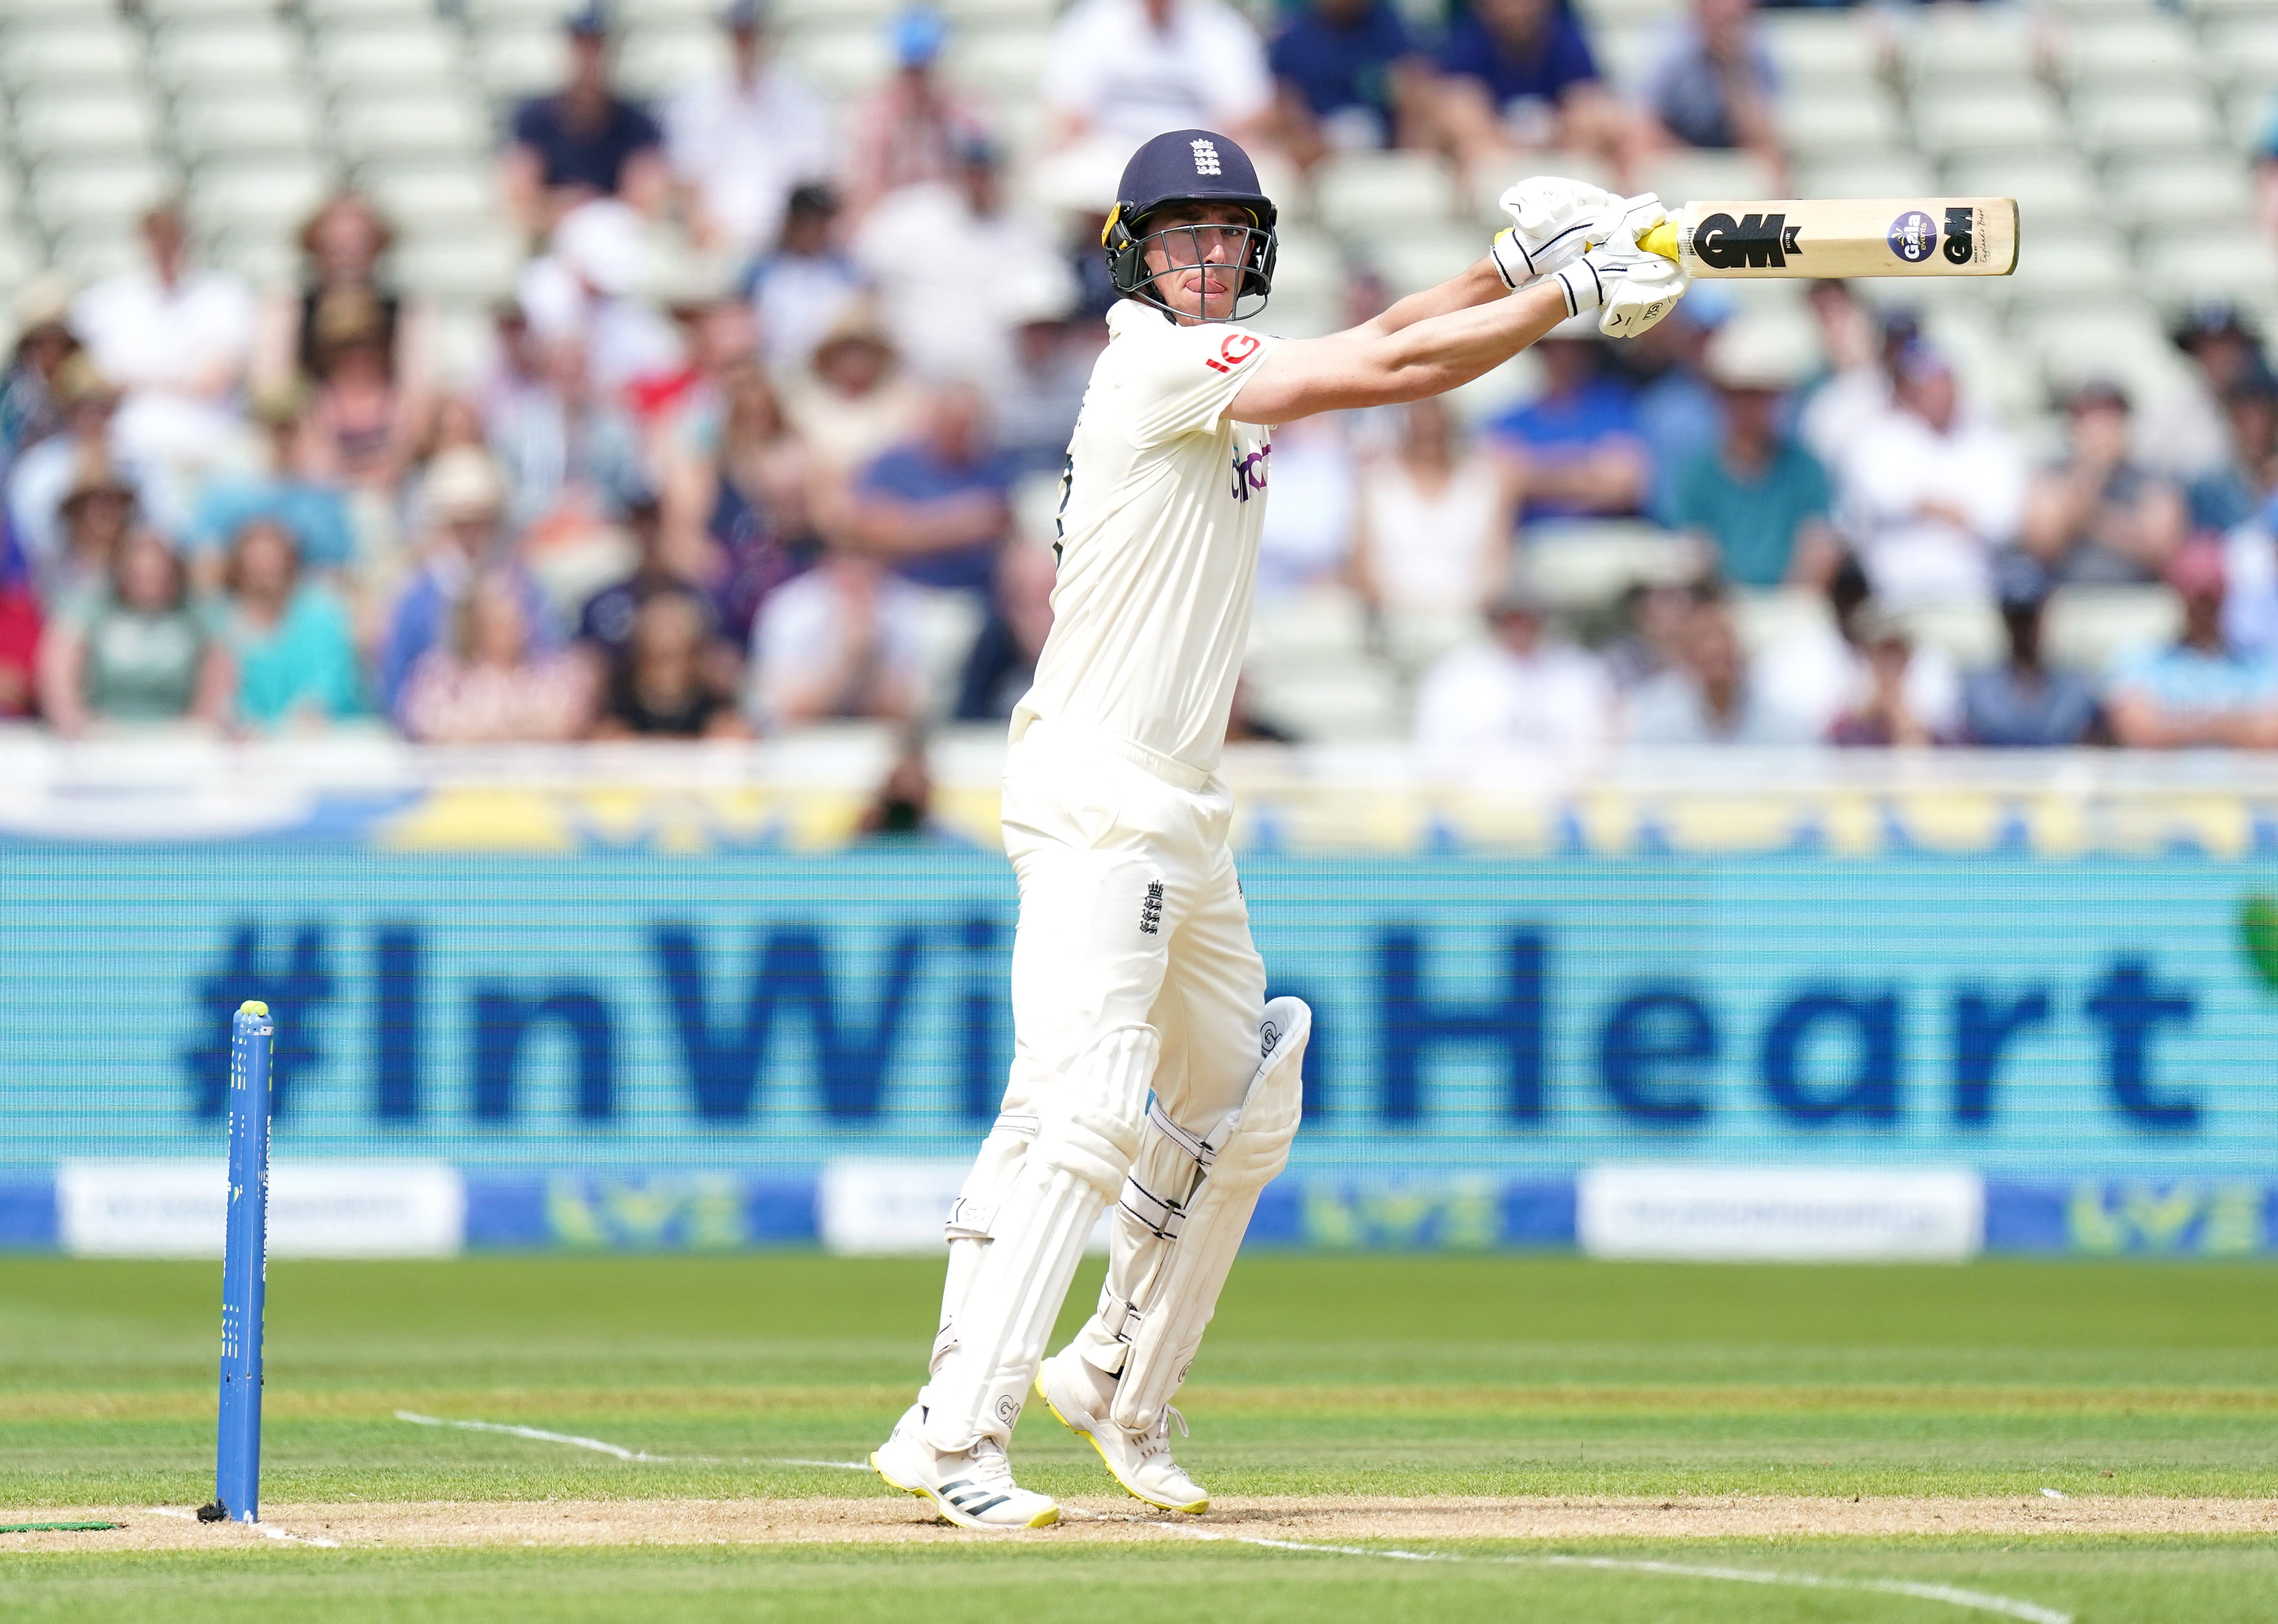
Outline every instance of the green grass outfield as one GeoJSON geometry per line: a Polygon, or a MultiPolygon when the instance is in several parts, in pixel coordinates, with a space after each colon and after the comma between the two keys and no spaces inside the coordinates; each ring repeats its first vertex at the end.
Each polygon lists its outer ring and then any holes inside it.
{"type": "MultiPolygon", "coordinates": [[[[1524,1495],[2207,1496],[2268,1500],[2278,1492],[2278,1270],[2250,1264],[1987,1261],[1963,1268],[1794,1268],[1615,1265],[1566,1258],[1258,1257],[1242,1261],[1182,1405],[1196,1429],[1181,1455],[1219,1495],[1524,1495]]],[[[2278,1542],[2254,1536],[1983,1539],[1750,1539],[1431,1546],[1462,1561],[1411,1562],[1232,1546],[758,1547],[11,1554],[0,1536],[0,1613],[11,1617],[307,1619],[354,1602],[359,1616],[430,1619],[867,1617],[1098,1619],[1112,1586],[1143,1587],[1150,1616],[1469,1619],[1905,1620],[1987,1616],[1891,1591],[1781,1587],[1496,1558],[1571,1554],[1978,1589],[2098,1621],[2278,1620],[2278,1542]]],[[[885,1496],[867,1476],[776,1461],[860,1459],[906,1403],[934,1328],[936,1264],[762,1254],[726,1257],[488,1257],[447,1263],[279,1263],[271,1269],[264,1502],[885,1496]],[[631,1462],[536,1440],[404,1423],[396,1409],[573,1433],[678,1459],[631,1462]]],[[[0,1258],[0,1507],[194,1504],[210,1494],[218,1283],[217,1266],[0,1258]]],[[[1108,1485],[1087,1451],[1040,1413],[1024,1417],[1015,1447],[1024,1480],[1048,1492],[1097,1494],[1108,1485]]]]}

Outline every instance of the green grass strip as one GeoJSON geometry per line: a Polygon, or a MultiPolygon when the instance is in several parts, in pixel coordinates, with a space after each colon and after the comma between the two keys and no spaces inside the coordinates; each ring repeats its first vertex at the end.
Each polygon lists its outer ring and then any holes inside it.
{"type": "Polygon", "coordinates": [[[104,1521],[65,1521],[0,1524],[0,1534],[65,1531],[95,1531],[113,1529],[126,1527],[124,1523],[104,1521]]]}

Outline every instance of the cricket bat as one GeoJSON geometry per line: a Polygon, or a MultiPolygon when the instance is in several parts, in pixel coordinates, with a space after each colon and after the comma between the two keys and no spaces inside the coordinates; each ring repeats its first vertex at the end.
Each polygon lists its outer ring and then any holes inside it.
{"type": "Polygon", "coordinates": [[[1678,261],[1691,275],[1705,278],[1840,278],[1877,276],[1995,276],[2014,272],[2019,252],[2018,208],[2013,197],[1699,201],[1685,205],[1640,239],[1640,246],[1678,261]]]}

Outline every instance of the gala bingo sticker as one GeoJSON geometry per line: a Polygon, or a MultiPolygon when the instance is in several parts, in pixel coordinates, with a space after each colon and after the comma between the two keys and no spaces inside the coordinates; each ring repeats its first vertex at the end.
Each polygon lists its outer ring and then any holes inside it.
{"type": "Polygon", "coordinates": [[[1893,219],[1887,234],[1888,245],[1895,256],[1907,264],[1918,264],[1929,259],[1936,249],[1938,233],[1937,225],[1930,216],[1922,211],[1907,211],[1893,219]]]}

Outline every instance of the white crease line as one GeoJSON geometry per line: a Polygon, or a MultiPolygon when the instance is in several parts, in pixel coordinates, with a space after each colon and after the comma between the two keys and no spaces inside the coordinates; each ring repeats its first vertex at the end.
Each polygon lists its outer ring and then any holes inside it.
{"type": "Polygon", "coordinates": [[[508,1435],[531,1440],[562,1444],[605,1454],[627,1461],[665,1463],[678,1459],[709,1460],[705,1457],[678,1458],[631,1450],[602,1440],[516,1425],[477,1421],[438,1418],[401,1409],[394,1412],[397,1419],[416,1424],[508,1435]]]}
{"type": "MultiPolygon", "coordinates": [[[[266,1538],[279,1543],[297,1544],[328,1549],[338,1549],[340,1543],[321,1537],[296,1536],[266,1523],[256,1521],[247,1523],[230,1518],[232,1526],[250,1528],[266,1538]]],[[[145,1509],[150,1513],[195,1522],[201,1521],[195,1513],[155,1506],[145,1509]]]]}
{"type": "MultiPolygon", "coordinates": [[[[398,1419],[416,1424],[504,1434],[532,1440],[562,1444],[606,1454],[620,1459],[635,1462],[720,1464],[718,1458],[706,1456],[676,1457],[631,1450],[595,1438],[521,1426],[478,1421],[436,1418],[401,1409],[394,1412],[398,1419]]],[[[791,1459],[771,1459],[765,1463],[869,1472],[868,1462],[791,1459]]]]}
{"type": "Polygon", "coordinates": [[[1638,1559],[1593,1558],[1564,1555],[1524,1556],[1487,1556],[1453,1552],[1419,1552],[1396,1549],[1324,1544],[1235,1535],[1177,1524],[1152,1524],[1187,1537],[1302,1552],[1374,1558],[1408,1561],[1479,1562],[1501,1565],[1574,1567],[1801,1588],[1846,1590],[1904,1596],[2017,1619],[2028,1624],[2075,1624],[2071,1614],[2014,1598],[1945,1585],[1895,1580],[1853,1580],[1800,1573],[1696,1566],[1638,1559]]]}

